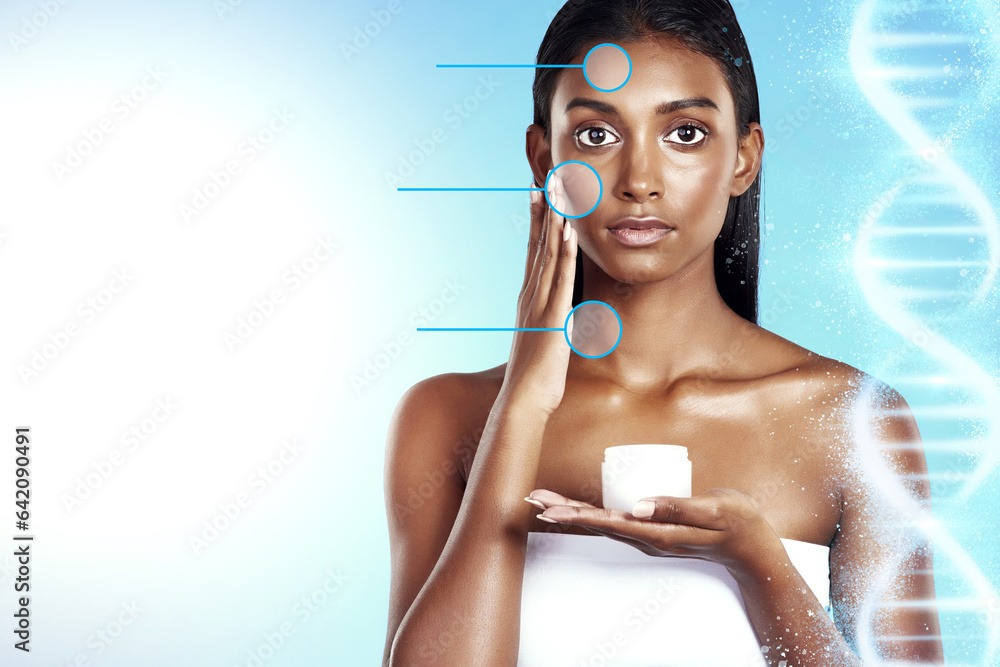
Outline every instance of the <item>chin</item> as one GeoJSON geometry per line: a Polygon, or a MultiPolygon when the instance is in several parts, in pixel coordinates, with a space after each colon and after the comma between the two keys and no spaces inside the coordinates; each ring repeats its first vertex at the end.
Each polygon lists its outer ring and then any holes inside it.
{"type": "Polygon", "coordinates": [[[616,256],[603,255],[595,255],[588,252],[584,252],[593,262],[611,281],[631,285],[657,282],[670,277],[676,270],[675,262],[663,257],[651,256],[647,253],[643,258],[633,254],[630,258],[620,251],[613,254],[616,256]]]}

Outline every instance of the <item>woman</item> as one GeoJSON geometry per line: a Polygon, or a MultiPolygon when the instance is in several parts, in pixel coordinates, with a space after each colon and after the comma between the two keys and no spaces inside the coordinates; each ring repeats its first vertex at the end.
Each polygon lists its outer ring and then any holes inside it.
{"type": "MultiPolygon", "coordinates": [[[[632,58],[632,76],[622,89],[606,93],[589,85],[580,68],[538,68],[534,85],[535,117],[527,132],[527,155],[536,183],[544,183],[553,166],[570,159],[587,163],[600,174],[604,193],[594,213],[568,222],[532,193],[532,223],[516,327],[561,328],[574,302],[597,299],[614,307],[622,321],[621,342],[612,354],[595,359],[572,355],[561,334],[516,331],[508,363],[479,373],[440,375],[420,382],[403,395],[390,426],[386,463],[386,494],[392,552],[392,588],[384,665],[515,665],[518,661],[521,598],[528,534],[546,531],[605,536],[653,556],[695,557],[723,565],[737,584],[764,658],[773,664],[858,665],[858,644],[871,645],[885,659],[942,660],[929,549],[902,536],[862,462],[870,448],[920,440],[906,402],[894,391],[847,365],[815,354],[756,326],[759,191],[763,143],[754,73],[738,22],[726,0],[663,2],[640,0],[572,0],[556,15],[540,47],[537,64],[582,64],[590,48],[600,43],[618,43],[632,58]],[[653,497],[630,513],[600,509],[600,463],[606,446],[643,442],[684,444],[693,463],[692,498],[653,497]],[[790,562],[781,538],[829,546],[832,621],[790,562]],[[865,596],[890,564],[897,573],[892,596],[872,606],[865,596]],[[626,231],[647,226],[670,230],[663,233],[626,231]]],[[[891,464],[919,506],[929,503],[922,450],[895,447],[891,464]]],[[[664,664],[670,664],[670,643],[663,643],[664,664]]]]}

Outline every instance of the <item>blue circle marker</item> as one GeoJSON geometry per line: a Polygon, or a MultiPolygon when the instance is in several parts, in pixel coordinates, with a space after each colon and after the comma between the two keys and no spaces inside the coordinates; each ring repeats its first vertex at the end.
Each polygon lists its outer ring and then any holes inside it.
{"type": "MultiPolygon", "coordinates": [[[[577,305],[568,314],[563,327],[541,328],[495,327],[418,327],[416,331],[519,331],[552,332],[562,331],[568,344],[573,351],[582,357],[594,359],[604,357],[616,349],[622,338],[622,324],[620,316],[609,304],[598,300],[588,300],[577,305]],[[570,339],[568,330],[570,319],[578,308],[589,304],[593,304],[607,308],[614,314],[618,324],[618,336],[613,346],[603,353],[594,355],[588,354],[576,348],[570,339]]],[[[578,333],[580,330],[574,321],[574,333],[578,333]]]]}
{"type": "Polygon", "coordinates": [[[575,160],[568,160],[557,165],[551,170],[547,176],[543,186],[547,202],[552,210],[568,219],[575,219],[584,217],[594,211],[598,205],[603,195],[603,184],[599,175],[593,167],[581,161],[575,160]],[[570,164],[577,164],[582,165],[591,171],[598,184],[598,195],[593,205],[585,212],[579,215],[572,215],[562,212],[554,205],[549,196],[548,184],[552,176],[559,168],[570,164]]]}
{"type": "Polygon", "coordinates": [[[629,55],[623,48],[616,44],[610,43],[604,43],[596,46],[589,50],[583,64],[583,72],[586,80],[594,89],[604,92],[612,92],[620,89],[627,83],[631,76],[632,70],[632,63],[629,55]],[[625,79],[621,84],[613,88],[602,88],[598,86],[592,81],[588,75],[588,62],[594,52],[603,47],[612,47],[618,49],[624,54],[628,62],[629,69],[625,79]]]}
{"type": "Polygon", "coordinates": [[[595,359],[603,357],[609,354],[616,349],[621,340],[622,334],[622,322],[620,317],[613,307],[606,303],[598,300],[589,300],[579,304],[571,310],[566,319],[563,329],[565,339],[573,351],[582,357],[595,359]],[[569,337],[568,327],[570,319],[576,310],[587,304],[596,304],[604,307],[608,309],[614,314],[618,324],[618,335],[616,340],[612,347],[605,352],[595,355],[590,355],[580,351],[573,344],[569,337]]]}

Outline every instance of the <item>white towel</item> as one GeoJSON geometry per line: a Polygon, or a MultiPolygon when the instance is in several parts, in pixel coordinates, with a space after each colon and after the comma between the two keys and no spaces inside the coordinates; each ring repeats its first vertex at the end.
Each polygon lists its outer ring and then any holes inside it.
{"type": "MultiPolygon", "coordinates": [[[[765,664],[737,585],[723,566],[702,559],[648,556],[630,545],[600,536],[529,532],[521,605],[519,667],[761,667],[765,664]]],[[[788,555],[824,608],[829,605],[829,547],[782,539],[788,555]]]]}

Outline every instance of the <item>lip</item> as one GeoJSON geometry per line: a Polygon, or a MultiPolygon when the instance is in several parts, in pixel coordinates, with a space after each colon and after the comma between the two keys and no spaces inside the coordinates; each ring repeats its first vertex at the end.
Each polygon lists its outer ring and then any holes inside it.
{"type": "Polygon", "coordinates": [[[650,245],[663,238],[674,230],[667,228],[633,229],[627,228],[617,228],[609,230],[614,237],[620,241],[623,245],[635,247],[646,246],[650,245]]]}
{"type": "Polygon", "coordinates": [[[673,229],[660,220],[652,217],[642,218],[627,217],[616,222],[609,230],[614,237],[624,245],[632,247],[639,247],[651,245],[669,234],[673,229]]]}
{"type": "Polygon", "coordinates": [[[612,230],[623,229],[638,229],[642,230],[651,229],[671,229],[668,225],[658,218],[652,217],[639,218],[633,217],[624,217],[608,228],[612,230]]]}

